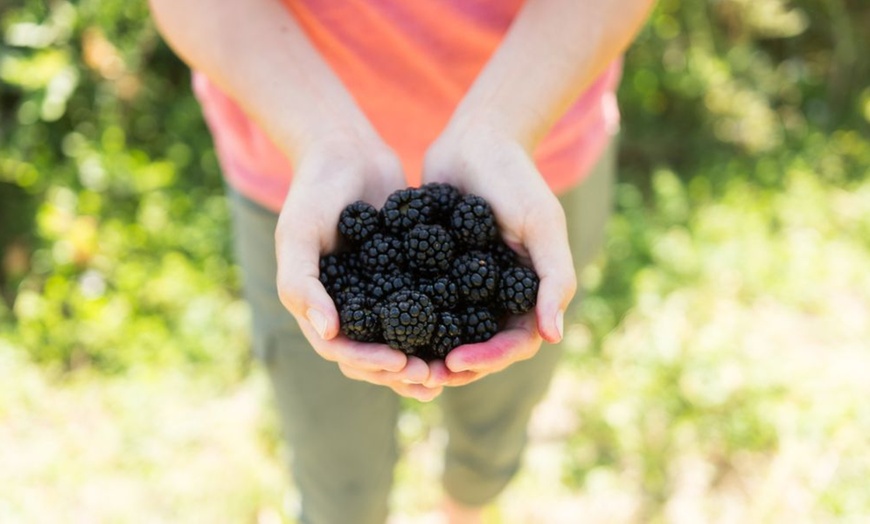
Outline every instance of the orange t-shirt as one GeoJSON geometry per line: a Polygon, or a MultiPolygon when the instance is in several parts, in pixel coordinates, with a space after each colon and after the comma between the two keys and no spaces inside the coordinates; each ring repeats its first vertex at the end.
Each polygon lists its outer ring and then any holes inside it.
{"type": "MultiPolygon", "coordinates": [[[[314,44],[342,81],[381,136],[401,158],[410,185],[419,185],[424,152],[446,125],[455,108],[499,44],[521,6],[523,0],[346,0],[338,3],[313,0],[283,0],[314,44]]],[[[237,104],[201,74],[194,72],[194,89],[214,138],[216,150],[228,183],[241,193],[272,210],[279,210],[287,193],[293,172],[288,160],[237,104]]],[[[617,128],[619,117],[615,96],[622,65],[618,60],[601,75],[554,126],[535,151],[535,160],[543,177],[556,193],[577,184],[590,169],[617,128]]]]}

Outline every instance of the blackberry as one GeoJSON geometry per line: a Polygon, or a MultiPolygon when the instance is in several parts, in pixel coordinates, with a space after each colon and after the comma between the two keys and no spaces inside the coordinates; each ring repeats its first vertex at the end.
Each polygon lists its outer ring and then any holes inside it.
{"type": "Polygon", "coordinates": [[[428,295],[437,308],[442,309],[452,309],[460,302],[459,289],[457,283],[447,276],[441,276],[430,279],[420,279],[417,288],[421,292],[428,295]]]}
{"type": "Polygon", "coordinates": [[[373,342],[377,341],[381,338],[379,317],[372,310],[373,300],[360,295],[347,298],[346,302],[341,306],[339,311],[341,331],[350,339],[363,342],[373,342]]]}
{"type": "Polygon", "coordinates": [[[499,267],[504,268],[520,265],[519,257],[505,242],[498,238],[490,247],[490,252],[499,267]]]}
{"type": "Polygon", "coordinates": [[[478,306],[469,306],[457,314],[460,325],[461,325],[463,330],[463,343],[469,344],[483,342],[488,340],[494,336],[498,331],[498,323],[496,315],[489,308],[478,306]]]}
{"type": "Polygon", "coordinates": [[[454,252],[454,241],[449,232],[439,225],[418,224],[409,231],[404,242],[408,268],[418,275],[434,274],[447,271],[450,267],[454,252]]]}
{"type": "Polygon", "coordinates": [[[345,275],[349,270],[344,254],[330,254],[322,256],[319,260],[319,279],[325,288],[332,282],[345,275]]]}
{"type": "Polygon", "coordinates": [[[322,256],[319,262],[320,273],[319,274],[319,280],[330,295],[334,297],[337,294],[343,291],[356,291],[363,292],[362,286],[363,280],[357,269],[358,262],[355,255],[348,253],[340,253],[322,256]]]}
{"type": "Polygon", "coordinates": [[[496,296],[498,288],[499,272],[492,256],[480,251],[471,251],[457,258],[454,262],[450,275],[458,286],[460,297],[468,303],[484,303],[496,296]]]}
{"type": "Polygon", "coordinates": [[[370,272],[384,272],[397,270],[403,268],[405,259],[403,242],[398,238],[394,236],[380,232],[376,232],[360,246],[359,259],[363,268],[370,272]]]}
{"type": "Polygon", "coordinates": [[[431,199],[432,213],[434,220],[441,222],[448,222],[453,209],[461,197],[459,190],[455,187],[446,183],[433,183],[424,184],[421,188],[431,199]]]}
{"type": "Polygon", "coordinates": [[[429,350],[422,358],[425,360],[444,359],[448,353],[456,347],[463,344],[463,328],[459,316],[449,312],[443,312],[438,315],[438,320],[429,346],[429,350]],[[428,359],[423,357],[431,357],[428,359]]]}
{"type": "Polygon", "coordinates": [[[362,201],[357,201],[344,208],[340,215],[338,225],[338,229],[341,236],[351,244],[356,245],[362,243],[379,229],[380,223],[378,210],[372,205],[362,201]]]}
{"type": "Polygon", "coordinates": [[[461,243],[470,248],[484,248],[497,238],[497,226],[493,212],[489,204],[480,196],[468,194],[460,199],[452,211],[450,223],[453,233],[461,243]]]}
{"type": "Polygon", "coordinates": [[[376,300],[380,301],[398,291],[408,289],[413,286],[413,282],[410,276],[405,273],[399,272],[380,272],[372,275],[369,282],[368,291],[368,295],[376,300]]]}
{"type": "Polygon", "coordinates": [[[382,221],[386,229],[395,234],[400,234],[421,223],[429,223],[433,215],[430,195],[418,188],[409,188],[393,192],[387,199],[380,213],[382,221]]]}
{"type": "Polygon", "coordinates": [[[427,295],[411,290],[406,290],[395,293],[386,299],[381,305],[379,315],[384,339],[390,347],[412,354],[419,348],[428,344],[434,331],[437,318],[434,306],[427,295]]]}
{"type": "Polygon", "coordinates": [[[326,289],[328,294],[332,297],[336,305],[340,307],[343,303],[345,295],[367,295],[368,286],[364,279],[358,274],[354,273],[348,273],[330,284],[326,289]]]}
{"type": "Polygon", "coordinates": [[[535,306],[539,282],[537,275],[531,269],[521,266],[513,266],[501,273],[497,303],[501,308],[514,315],[518,315],[528,312],[535,306]]]}

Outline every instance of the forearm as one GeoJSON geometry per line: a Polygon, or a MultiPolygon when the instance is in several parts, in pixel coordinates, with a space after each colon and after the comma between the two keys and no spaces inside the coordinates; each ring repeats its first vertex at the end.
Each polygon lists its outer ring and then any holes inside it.
{"type": "Polygon", "coordinates": [[[300,151],[314,141],[345,134],[372,137],[375,133],[345,88],[309,41],[292,14],[276,0],[247,0],[243,2],[232,0],[150,0],[152,13],[163,36],[178,55],[193,68],[202,72],[241,105],[248,115],[254,119],[292,160],[297,160],[300,151]]]}
{"type": "Polygon", "coordinates": [[[461,128],[470,125],[484,125],[508,135],[530,152],[556,121],[613,60],[622,54],[637,34],[651,10],[654,0],[529,0],[518,15],[503,42],[479,76],[455,112],[450,125],[461,128]]]}

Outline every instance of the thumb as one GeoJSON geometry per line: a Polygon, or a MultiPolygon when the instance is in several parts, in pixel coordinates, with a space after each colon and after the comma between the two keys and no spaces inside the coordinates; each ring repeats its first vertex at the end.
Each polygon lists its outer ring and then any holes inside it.
{"type": "Polygon", "coordinates": [[[550,343],[558,343],[564,336],[564,312],[576,292],[577,280],[568,240],[565,216],[561,206],[557,205],[530,222],[524,236],[529,255],[540,280],[536,308],[537,325],[541,336],[550,343]]]}
{"type": "Polygon", "coordinates": [[[292,227],[292,221],[280,221],[276,232],[277,284],[278,296],[283,306],[300,322],[307,322],[322,340],[330,340],[339,333],[339,319],[334,303],[319,279],[319,243],[311,232],[306,233],[304,227],[292,227]]]}
{"type": "Polygon", "coordinates": [[[292,270],[279,271],[277,283],[279,299],[284,306],[299,322],[307,322],[322,340],[331,340],[338,334],[339,328],[338,314],[332,300],[316,277],[304,276],[285,277],[285,275],[292,274],[292,270]]]}

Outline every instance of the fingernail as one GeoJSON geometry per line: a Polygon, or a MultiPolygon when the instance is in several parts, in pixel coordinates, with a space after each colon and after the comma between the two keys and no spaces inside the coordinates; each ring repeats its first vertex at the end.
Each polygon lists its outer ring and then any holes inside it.
{"type": "Polygon", "coordinates": [[[313,326],[320,337],[324,338],[327,325],[327,320],[325,316],[319,311],[313,308],[309,308],[306,313],[306,316],[308,320],[313,326]]]}
{"type": "Polygon", "coordinates": [[[408,379],[404,379],[403,378],[402,383],[411,385],[414,384],[419,384],[419,382],[408,379]]]}
{"type": "Polygon", "coordinates": [[[561,310],[559,310],[556,315],[555,321],[556,325],[560,341],[563,337],[564,333],[564,312],[561,310]]]}

